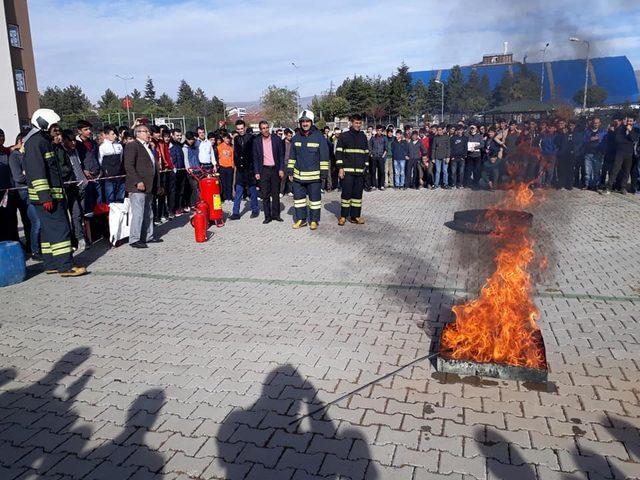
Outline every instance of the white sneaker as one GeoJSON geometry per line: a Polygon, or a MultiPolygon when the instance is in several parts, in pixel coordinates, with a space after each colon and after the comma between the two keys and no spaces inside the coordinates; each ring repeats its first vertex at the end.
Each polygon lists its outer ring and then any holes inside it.
{"type": "Polygon", "coordinates": [[[84,251],[86,248],[86,243],[84,239],[80,239],[78,242],[77,252],[78,251],[84,251]]]}
{"type": "Polygon", "coordinates": [[[279,196],[279,198],[283,198],[284,194],[280,193],[279,196]]]}
{"type": "Polygon", "coordinates": [[[293,193],[291,191],[290,193],[289,191],[288,196],[293,197],[293,193]]]}

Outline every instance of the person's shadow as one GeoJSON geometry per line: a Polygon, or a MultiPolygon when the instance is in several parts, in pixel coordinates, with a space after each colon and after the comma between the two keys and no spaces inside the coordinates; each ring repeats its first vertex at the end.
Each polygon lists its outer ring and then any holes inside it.
{"type": "Polygon", "coordinates": [[[303,475],[318,475],[328,479],[345,478],[375,480],[379,478],[378,471],[371,459],[368,443],[360,432],[353,428],[338,432],[337,425],[329,416],[326,410],[302,419],[303,415],[324,406],[317,398],[317,392],[311,383],[303,378],[293,366],[286,364],[275,369],[266,376],[260,398],[248,408],[233,410],[225,419],[216,437],[219,455],[224,461],[220,462],[228,480],[242,480],[249,472],[257,478],[278,478],[278,471],[282,477],[288,478],[299,471],[303,475]]]}

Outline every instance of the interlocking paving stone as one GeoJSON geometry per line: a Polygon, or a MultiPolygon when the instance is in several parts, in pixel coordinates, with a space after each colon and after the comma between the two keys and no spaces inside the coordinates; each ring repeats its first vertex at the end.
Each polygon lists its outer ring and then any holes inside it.
{"type": "MultiPolygon", "coordinates": [[[[587,192],[548,191],[546,204],[534,209],[533,236],[538,252],[549,259],[549,269],[535,273],[536,298],[550,371],[548,385],[501,381],[490,385],[438,379],[429,361],[415,364],[297,423],[301,416],[429,352],[445,323],[453,320],[451,306],[474,296],[493,268],[489,238],[456,233],[445,226],[456,210],[487,205],[500,196],[500,192],[387,190],[364,195],[366,225],[338,227],[333,214],[340,201],[336,192],[324,195],[321,227],[316,233],[244,218],[213,231],[211,241],[196,245],[185,216],[158,227],[166,241],[141,252],[125,246],[109,250],[98,244],[79,256],[94,273],[78,279],[52,279],[30,266],[33,275],[25,283],[3,288],[0,297],[0,453],[0,478],[117,479],[256,478],[299,479],[333,477],[458,480],[501,478],[569,479],[640,478],[640,337],[640,264],[631,261],[640,249],[640,197],[600,196],[587,192]]],[[[285,212],[293,202],[284,197],[285,212]]]]}

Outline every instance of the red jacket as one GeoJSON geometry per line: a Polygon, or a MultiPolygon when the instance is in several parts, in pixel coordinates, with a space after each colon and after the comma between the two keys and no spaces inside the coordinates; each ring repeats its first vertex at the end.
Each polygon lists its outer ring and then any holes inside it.
{"type": "Polygon", "coordinates": [[[171,160],[170,149],[170,144],[163,141],[160,141],[158,147],[158,152],[160,157],[161,165],[163,169],[168,169],[173,170],[174,166],[171,160]]]}
{"type": "Polygon", "coordinates": [[[428,152],[428,156],[430,156],[430,139],[428,135],[421,139],[422,144],[425,149],[426,152],[428,152]]]}

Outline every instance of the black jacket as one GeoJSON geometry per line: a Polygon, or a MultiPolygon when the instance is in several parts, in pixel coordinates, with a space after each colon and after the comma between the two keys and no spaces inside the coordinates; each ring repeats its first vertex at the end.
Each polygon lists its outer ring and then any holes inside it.
{"type": "Polygon", "coordinates": [[[46,132],[36,129],[32,129],[25,139],[23,165],[27,181],[29,201],[40,204],[54,200],[61,200],[64,198],[63,189],[63,181],[59,163],[50,137],[46,132]]]}
{"type": "Polygon", "coordinates": [[[626,130],[626,126],[622,125],[624,126],[619,127],[616,133],[615,141],[616,145],[616,154],[627,155],[633,155],[635,147],[639,140],[640,134],[637,129],[633,128],[629,131],[626,130]]]}
{"type": "Polygon", "coordinates": [[[81,140],[77,139],[76,142],[76,149],[77,151],[84,170],[89,171],[93,177],[97,177],[100,173],[101,170],[98,158],[99,154],[99,148],[96,142],[92,138],[89,142],[93,145],[90,151],[81,140]]]}
{"type": "MultiPolygon", "coordinates": [[[[284,163],[284,141],[274,134],[271,134],[271,139],[272,153],[277,171],[284,171],[285,166],[284,163]]],[[[253,151],[254,173],[261,173],[263,165],[263,146],[262,135],[256,136],[253,141],[253,151]]]]}
{"type": "Polygon", "coordinates": [[[360,131],[356,131],[351,128],[347,132],[341,133],[338,139],[336,149],[336,167],[339,169],[344,169],[345,173],[349,173],[357,175],[363,175],[365,170],[369,163],[369,142],[364,132],[360,131]]]}
{"type": "Polygon", "coordinates": [[[253,148],[254,136],[246,132],[245,134],[236,136],[234,142],[234,163],[236,170],[236,184],[244,187],[257,185],[256,184],[253,157],[253,148]]]}
{"type": "Polygon", "coordinates": [[[465,158],[467,154],[468,148],[468,138],[465,136],[452,135],[450,142],[451,157],[456,159],[465,158]]]}

